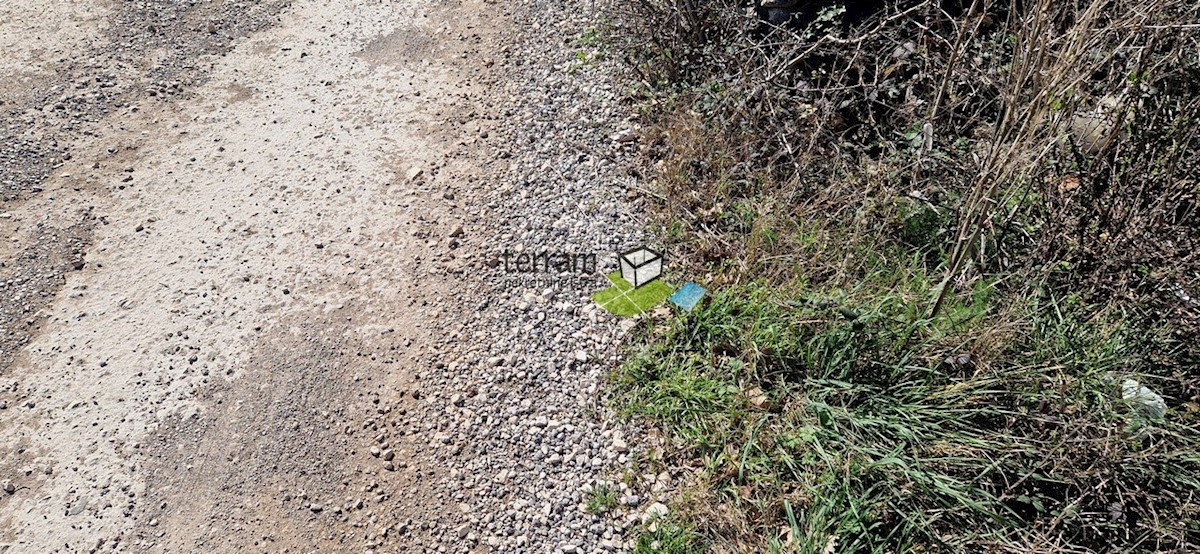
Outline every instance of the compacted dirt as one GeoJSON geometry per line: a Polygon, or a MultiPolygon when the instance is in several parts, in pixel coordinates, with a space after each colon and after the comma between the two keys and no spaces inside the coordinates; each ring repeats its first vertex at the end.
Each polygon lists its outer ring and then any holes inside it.
{"type": "Polygon", "coordinates": [[[640,146],[636,123],[597,42],[595,11],[565,0],[509,5],[483,0],[47,0],[0,3],[0,533],[0,553],[151,552],[604,552],[630,549],[643,528],[653,528],[684,476],[659,465],[655,439],[610,417],[600,397],[604,371],[620,358],[622,337],[640,322],[608,316],[589,299],[615,267],[615,253],[642,243],[638,174],[627,162],[640,146]],[[500,259],[532,252],[598,256],[591,273],[513,273],[500,259]]]}
{"type": "Polygon", "coordinates": [[[622,337],[640,322],[613,318],[589,299],[615,267],[615,253],[642,244],[638,173],[628,162],[640,146],[637,124],[596,40],[594,11],[564,0],[508,5],[485,0],[49,0],[0,3],[0,529],[0,553],[151,552],[602,552],[626,550],[661,517],[683,476],[662,467],[654,437],[618,422],[600,401],[603,375],[620,357],[622,337]],[[598,256],[591,273],[512,273],[502,258],[544,252],[598,256]]]}
{"type": "MultiPolygon", "coordinates": [[[[352,0],[284,2],[51,0],[0,5],[3,203],[0,207],[0,453],[0,552],[200,552],[418,551],[437,547],[424,538],[457,505],[424,489],[430,463],[421,445],[434,439],[403,420],[421,399],[416,373],[450,316],[443,300],[458,294],[457,278],[470,255],[459,256],[463,225],[473,218],[451,192],[463,182],[484,183],[488,164],[507,154],[488,143],[488,127],[501,115],[488,97],[507,69],[509,14],[496,5],[474,0],[455,2],[352,0]],[[408,500],[399,508],[389,500],[403,493],[408,500]]],[[[435,533],[473,548],[452,530],[435,533]]]]}

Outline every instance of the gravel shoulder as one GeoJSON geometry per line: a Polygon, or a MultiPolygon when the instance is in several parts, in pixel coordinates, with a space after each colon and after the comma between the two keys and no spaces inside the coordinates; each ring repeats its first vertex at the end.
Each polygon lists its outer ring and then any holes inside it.
{"type": "MultiPolygon", "coordinates": [[[[1,66],[22,76],[3,88],[6,136],[23,138],[5,151],[3,220],[0,368],[0,478],[0,542],[11,552],[487,552],[587,552],[623,549],[655,500],[671,491],[676,476],[641,470],[631,449],[638,431],[616,427],[598,400],[600,384],[632,322],[609,318],[589,300],[603,274],[518,280],[498,262],[505,252],[542,249],[598,253],[601,269],[613,265],[613,252],[639,244],[642,225],[624,162],[631,144],[610,137],[632,126],[602,63],[577,67],[575,38],[591,23],[590,14],[553,3],[518,8],[487,2],[316,1],[281,3],[61,3],[73,24],[51,30],[11,23],[0,28],[5,44],[32,44],[32,33],[49,33],[48,47],[7,50],[1,66]],[[629,468],[618,507],[602,517],[583,510],[591,486],[629,468]]],[[[21,20],[45,20],[46,14],[24,13],[21,20]]]]}

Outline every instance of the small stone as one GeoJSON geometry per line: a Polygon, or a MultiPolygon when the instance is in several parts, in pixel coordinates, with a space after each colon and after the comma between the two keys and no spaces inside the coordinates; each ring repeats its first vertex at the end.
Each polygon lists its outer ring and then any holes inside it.
{"type": "Polygon", "coordinates": [[[619,453],[624,453],[628,452],[628,444],[623,438],[619,437],[614,437],[612,444],[613,450],[619,453]]]}
{"type": "Polygon", "coordinates": [[[458,238],[464,236],[464,229],[462,225],[456,225],[449,235],[450,238],[458,238]]]}
{"type": "Polygon", "coordinates": [[[314,513],[318,513],[322,511],[323,510],[323,506],[317,503],[314,503],[310,504],[309,509],[314,513]]]}
{"type": "Polygon", "coordinates": [[[663,518],[669,513],[669,508],[665,505],[659,502],[654,502],[647,508],[642,517],[642,522],[645,523],[663,518]]]}
{"type": "Polygon", "coordinates": [[[626,129],[613,134],[611,138],[614,142],[621,143],[629,143],[636,142],[640,139],[639,134],[635,129],[626,129]]]}
{"type": "Polygon", "coordinates": [[[72,507],[68,511],[68,516],[74,516],[79,514],[83,512],[86,508],[90,500],[86,497],[80,497],[72,507]]]}
{"type": "Polygon", "coordinates": [[[583,350],[579,350],[574,353],[574,359],[580,362],[584,362],[588,361],[589,357],[588,353],[583,350]]]}
{"type": "Polygon", "coordinates": [[[15,493],[16,488],[14,484],[11,480],[5,479],[0,484],[0,488],[2,488],[5,493],[11,494],[15,493]]]}

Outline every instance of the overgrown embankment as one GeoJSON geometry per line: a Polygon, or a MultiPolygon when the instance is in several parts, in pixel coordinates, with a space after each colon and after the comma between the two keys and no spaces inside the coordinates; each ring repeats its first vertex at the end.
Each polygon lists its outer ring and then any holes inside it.
{"type": "Polygon", "coordinates": [[[645,328],[642,343],[612,380],[618,410],[662,426],[674,441],[665,463],[697,468],[695,488],[678,505],[674,523],[647,532],[642,545],[649,550],[823,552],[976,551],[1047,552],[1116,551],[1192,551],[1200,548],[1199,490],[1200,356],[1200,223],[1196,211],[1200,158],[1200,6],[1184,1],[962,2],[802,3],[768,0],[756,5],[678,0],[625,0],[610,30],[611,48],[625,57],[645,121],[641,143],[660,208],[656,225],[671,249],[675,271],[705,280],[716,292],[703,308],[645,328]]]}

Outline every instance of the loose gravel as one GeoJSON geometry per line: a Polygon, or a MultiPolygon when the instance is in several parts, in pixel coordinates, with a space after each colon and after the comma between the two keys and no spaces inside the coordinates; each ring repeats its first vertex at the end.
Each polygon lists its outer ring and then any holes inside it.
{"type": "MultiPolygon", "coordinates": [[[[252,540],[267,548],[277,540],[372,552],[600,552],[628,550],[642,528],[669,514],[669,499],[682,476],[648,469],[655,443],[641,429],[620,423],[602,402],[605,374],[621,359],[623,338],[638,322],[606,314],[589,297],[607,286],[603,273],[616,269],[616,253],[649,241],[633,163],[640,136],[621,85],[589,29],[600,22],[596,9],[555,0],[510,8],[490,30],[487,16],[478,13],[419,37],[397,32],[375,40],[359,56],[386,56],[390,64],[440,68],[447,51],[458,52],[446,71],[487,95],[446,89],[427,134],[443,137],[444,155],[404,164],[388,191],[413,217],[394,226],[420,253],[393,270],[374,266],[370,241],[306,243],[296,265],[326,263],[340,292],[361,284],[338,271],[412,280],[395,296],[412,299],[412,321],[434,323],[419,330],[387,324],[370,298],[352,298],[314,316],[296,308],[286,316],[229,309],[217,317],[196,299],[197,320],[167,330],[157,353],[139,353],[170,366],[154,368],[164,382],[130,381],[137,393],[170,392],[173,405],[204,404],[162,417],[155,435],[140,441],[126,436],[111,456],[129,460],[125,485],[96,481],[62,499],[63,522],[119,528],[105,514],[132,520],[133,532],[65,551],[153,551],[171,544],[231,552],[252,540]],[[541,251],[596,255],[596,271],[585,274],[514,274],[503,257],[541,251]],[[241,320],[249,336],[281,329],[276,339],[259,341],[245,363],[224,364],[220,325],[241,320]],[[455,64],[470,64],[475,74],[456,75],[455,64]],[[379,336],[358,337],[368,327],[379,336]]],[[[31,111],[9,122],[61,130],[12,145],[0,158],[7,163],[4,198],[14,205],[40,194],[37,185],[73,155],[68,145],[93,122],[143,102],[186,103],[214,61],[238,41],[274,24],[286,2],[205,3],[159,0],[125,4],[87,59],[59,60],[57,88],[26,94],[30,109],[57,118],[54,126],[31,111]],[[152,50],[157,64],[135,59],[152,50]]],[[[38,332],[34,314],[49,305],[66,272],[85,269],[92,226],[109,224],[104,216],[81,210],[76,225],[25,232],[20,252],[0,267],[0,287],[14,299],[40,298],[36,304],[0,304],[6,332],[0,368],[38,332]]],[[[335,208],[352,213],[356,227],[369,227],[342,188],[295,186],[288,207],[316,218],[335,208]]],[[[224,239],[250,256],[273,252],[261,234],[278,232],[280,245],[295,241],[275,218],[224,239]]],[[[13,496],[79,461],[15,458],[30,470],[0,489],[13,496]]],[[[35,403],[24,382],[0,390],[5,402],[35,403]]],[[[137,154],[116,142],[107,149],[114,167],[137,154]]],[[[303,297],[305,290],[279,289],[279,306],[303,297]]],[[[224,287],[260,294],[250,276],[224,287]]],[[[109,192],[121,199],[125,181],[113,181],[109,192]]],[[[79,400],[70,409],[108,410],[79,400]]],[[[132,229],[150,236],[155,220],[132,229]]],[[[54,391],[56,402],[67,402],[72,391],[54,391]]],[[[103,374],[124,370],[97,360],[103,374]]],[[[324,273],[308,281],[313,291],[323,284],[324,273]]],[[[460,9],[458,2],[442,2],[436,9],[460,9]]],[[[14,126],[5,137],[25,134],[14,126]]]]}
{"type": "Polygon", "coordinates": [[[419,376],[426,406],[421,421],[435,429],[433,457],[449,471],[434,482],[439,494],[461,505],[464,524],[436,537],[448,551],[465,552],[480,544],[500,552],[584,552],[619,551],[631,548],[640,528],[667,514],[668,495],[677,487],[678,474],[647,472],[644,457],[651,445],[640,430],[620,424],[601,402],[605,374],[623,355],[622,338],[636,322],[606,314],[589,297],[607,286],[603,273],[616,270],[616,252],[643,244],[646,224],[636,189],[640,186],[629,170],[636,147],[636,127],[613,69],[578,39],[599,23],[599,14],[566,2],[544,2],[533,6],[517,16],[524,30],[520,38],[522,67],[510,77],[510,109],[498,131],[513,146],[502,176],[478,202],[489,216],[466,227],[469,244],[488,245],[474,256],[481,283],[464,276],[470,287],[459,299],[470,319],[444,330],[431,366],[419,376]],[[598,271],[592,274],[514,273],[502,260],[522,252],[597,253],[598,271]],[[587,506],[598,486],[617,492],[618,503],[603,514],[590,513],[587,506]]]}

